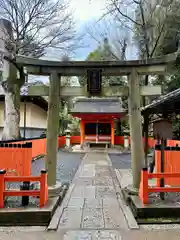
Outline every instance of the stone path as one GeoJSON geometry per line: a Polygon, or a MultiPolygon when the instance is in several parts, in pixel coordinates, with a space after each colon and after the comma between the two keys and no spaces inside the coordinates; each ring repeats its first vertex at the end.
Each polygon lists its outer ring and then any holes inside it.
{"type": "Polygon", "coordinates": [[[43,227],[21,227],[17,228],[10,227],[4,228],[0,228],[0,240],[32,240],[103,240],[170,240],[168,239],[176,240],[180,239],[180,229],[167,230],[165,229],[153,230],[151,229],[147,230],[141,229],[137,230],[129,230],[127,223],[120,205],[116,194],[119,190],[118,182],[114,171],[111,166],[111,162],[105,153],[88,153],[82,162],[68,191],[59,212],[60,222],[59,221],[58,231],[54,231],[46,232],[43,227]]]}
{"type": "Polygon", "coordinates": [[[63,210],[59,222],[58,231],[67,231],[66,236],[64,236],[64,240],[71,239],[75,239],[78,235],[80,237],[76,239],[93,239],[91,237],[96,235],[96,239],[118,239],[119,234],[117,230],[128,230],[128,225],[122,210],[119,204],[116,193],[116,188],[118,185],[116,177],[110,161],[106,153],[94,153],[87,153],[82,162],[74,178],[73,183],[73,187],[68,199],[63,202],[63,210]],[[98,232],[93,230],[103,230],[98,232]],[[81,229],[81,232],[76,231],[81,229]]]}

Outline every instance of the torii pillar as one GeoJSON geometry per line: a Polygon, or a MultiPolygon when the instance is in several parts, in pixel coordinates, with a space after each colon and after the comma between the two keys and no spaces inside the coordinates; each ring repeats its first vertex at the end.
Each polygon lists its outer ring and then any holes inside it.
{"type": "Polygon", "coordinates": [[[128,81],[129,87],[129,97],[128,101],[129,117],[130,130],[131,148],[131,160],[132,166],[133,184],[133,188],[137,191],[138,191],[140,182],[141,174],[141,169],[143,168],[144,164],[144,151],[143,147],[142,128],[141,114],[140,103],[140,92],[139,77],[137,72],[136,69],[132,69],[131,73],[130,73],[128,81]]]}
{"type": "Polygon", "coordinates": [[[47,149],[46,164],[46,168],[48,171],[48,186],[50,187],[54,187],[55,189],[56,183],[56,167],[57,163],[58,145],[59,122],[60,99],[60,75],[55,71],[53,71],[50,76],[49,96],[48,103],[48,114],[47,123],[48,121],[47,130],[47,149]]]}

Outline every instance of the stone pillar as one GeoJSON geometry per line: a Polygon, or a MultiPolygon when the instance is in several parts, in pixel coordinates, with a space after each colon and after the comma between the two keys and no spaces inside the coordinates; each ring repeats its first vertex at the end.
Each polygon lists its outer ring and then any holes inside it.
{"type": "Polygon", "coordinates": [[[71,132],[68,128],[65,132],[66,134],[66,147],[69,148],[70,148],[71,144],[70,145],[71,132]]]}
{"type": "Polygon", "coordinates": [[[129,76],[128,82],[129,86],[129,97],[128,101],[129,115],[130,132],[131,146],[131,154],[133,181],[133,186],[136,190],[139,189],[140,180],[141,176],[141,168],[143,167],[144,163],[144,151],[143,147],[142,128],[141,118],[140,103],[140,92],[139,77],[135,69],[132,69],[131,73],[129,76]]]}
{"type": "Polygon", "coordinates": [[[124,135],[124,149],[127,150],[129,149],[129,140],[128,135],[124,135]]]}
{"type": "Polygon", "coordinates": [[[48,186],[55,186],[56,184],[56,166],[57,162],[58,144],[59,123],[60,98],[59,96],[60,92],[60,78],[59,74],[54,71],[55,72],[52,72],[50,77],[49,96],[48,104],[47,133],[47,150],[46,167],[48,171],[48,186]]]}

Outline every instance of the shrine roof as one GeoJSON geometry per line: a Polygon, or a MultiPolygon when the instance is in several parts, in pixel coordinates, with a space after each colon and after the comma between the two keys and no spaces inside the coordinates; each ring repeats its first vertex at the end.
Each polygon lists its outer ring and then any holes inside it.
{"type": "Polygon", "coordinates": [[[151,103],[148,105],[147,105],[141,109],[142,114],[145,114],[146,112],[153,113],[166,113],[164,112],[171,113],[178,113],[179,115],[180,107],[179,109],[180,101],[180,88],[179,88],[167,94],[156,99],[151,103]]]}
{"type": "Polygon", "coordinates": [[[126,110],[122,107],[122,103],[119,99],[107,98],[83,98],[79,99],[75,102],[74,107],[71,111],[72,114],[81,113],[103,114],[118,113],[126,112],[126,110]]]}

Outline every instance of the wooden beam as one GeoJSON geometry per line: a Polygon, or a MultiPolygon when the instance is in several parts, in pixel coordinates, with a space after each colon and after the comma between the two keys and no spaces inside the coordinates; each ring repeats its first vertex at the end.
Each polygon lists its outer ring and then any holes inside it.
{"type": "Polygon", "coordinates": [[[141,120],[140,99],[140,93],[139,78],[138,74],[134,68],[129,76],[129,97],[128,101],[129,117],[130,130],[131,142],[131,154],[133,182],[133,187],[138,190],[139,190],[140,179],[141,175],[141,170],[143,166],[144,158],[144,153],[142,137],[142,127],[141,120]]]}
{"type": "MultiPolygon", "coordinates": [[[[63,97],[72,97],[83,96],[87,96],[86,86],[84,87],[61,87],[60,90],[59,95],[61,95],[63,97]]],[[[102,95],[105,96],[128,96],[128,87],[116,86],[111,86],[109,87],[102,87],[102,95]]],[[[49,94],[49,88],[48,86],[40,85],[38,86],[30,86],[28,89],[28,96],[48,96],[49,94]]],[[[159,85],[155,86],[141,86],[140,89],[140,95],[143,96],[154,96],[161,95],[161,86],[159,85]]]]}
{"type": "Polygon", "coordinates": [[[47,150],[46,163],[46,167],[48,171],[48,186],[52,186],[56,185],[56,166],[57,162],[58,144],[58,140],[59,122],[59,118],[60,98],[59,99],[60,86],[59,75],[55,72],[54,71],[51,75],[50,79],[49,96],[48,113],[47,134],[47,150]]]}

